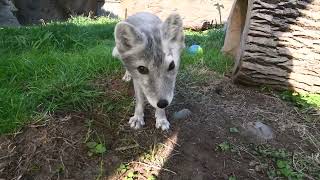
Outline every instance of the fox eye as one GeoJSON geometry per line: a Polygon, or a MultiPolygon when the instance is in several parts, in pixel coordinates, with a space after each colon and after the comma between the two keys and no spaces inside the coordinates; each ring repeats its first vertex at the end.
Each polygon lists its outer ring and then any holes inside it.
{"type": "Polygon", "coordinates": [[[174,69],[175,67],[175,63],[172,61],[169,66],[168,71],[170,71],[174,69]]]}
{"type": "Polygon", "coordinates": [[[142,74],[148,74],[149,72],[148,68],[147,68],[143,66],[140,66],[136,69],[142,74]]]}

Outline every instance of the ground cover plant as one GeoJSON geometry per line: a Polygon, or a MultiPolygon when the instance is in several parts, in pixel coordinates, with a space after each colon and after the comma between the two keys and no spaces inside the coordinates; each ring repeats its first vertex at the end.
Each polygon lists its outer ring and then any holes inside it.
{"type": "Polygon", "coordinates": [[[59,23],[51,23],[40,26],[23,27],[18,29],[0,29],[0,51],[1,56],[0,67],[0,89],[1,93],[0,106],[0,134],[11,132],[21,127],[24,123],[32,121],[34,116],[50,113],[60,110],[81,110],[90,108],[90,104],[101,92],[91,86],[88,80],[93,79],[100,75],[113,73],[119,70],[119,62],[115,61],[111,56],[113,41],[113,28],[116,21],[104,18],[93,21],[86,18],[74,18],[67,22],[59,23]]]}
{"type": "MultiPolygon", "coordinates": [[[[0,133],[7,133],[19,127],[30,120],[37,113],[44,113],[53,112],[57,110],[78,110],[90,108],[90,102],[101,93],[90,85],[89,81],[101,75],[108,75],[120,71],[120,62],[110,56],[114,44],[113,35],[114,24],[118,21],[105,18],[100,18],[94,21],[84,17],[71,18],[68,22],[56,23],[51,23],[40,26],[25,27],[18,29],[1,29],[0,34],[1,57],[0,66],[1,73],[0,80],[0,88],[2,96],[0,103],[1,120],[0,133]]],[[[222,42],[223,35],[222,31],[201,34],[188,31],[187,35],[197,40],[196,43],[203,44],[205,49],[204,59],[211,59],[211,61],[205,61],[206,64],[221,73],[225,73],[230,67],[232,60],[225,61],[218,48],[222,42]],[[220,42],[213,50],[210,43],[216,41],[220,42]]],[[[196,62],[199,58],[186,55],[184,64],[188,64],[196,62]]]]}

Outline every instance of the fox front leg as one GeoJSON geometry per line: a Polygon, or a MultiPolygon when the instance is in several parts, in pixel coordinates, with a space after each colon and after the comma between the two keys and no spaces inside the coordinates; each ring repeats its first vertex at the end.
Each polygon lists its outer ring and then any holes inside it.
{"type": "Polygon", "coordinates": [[[123,77],[122,78],[123,81],[128,82],[132,79],[131,74],[130,75],[129,71],[126,70],[126,71],[123,77]]]}
{"type": "Polygon", "coordinates": [[[166,114],[164,109],[156,108],[155,114],[156,120],[156,128],[160,128],[164,131],[169,129],[170,125],[169,121],[167,119],[166,114]]]}
{"type": "Polygon", "coordinates": [[[129,123],[131,128],[136,129],[138,129],[145,125],[144,118],[144,110],[145,102],[144,95],[141,89],[141,88],[136,81],[133,81],[134,85],[135,95],[136,100],[135,105],[135,109],[134,116],[130,118],[129,123]]]}

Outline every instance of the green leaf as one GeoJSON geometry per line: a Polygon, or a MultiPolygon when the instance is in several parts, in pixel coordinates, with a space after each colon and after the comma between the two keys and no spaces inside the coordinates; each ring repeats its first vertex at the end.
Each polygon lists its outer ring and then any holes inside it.
{"type": "Polygon", "coordinates": [[[232,175],[234,176],[230,176],[229,175],[228,180],[236,180],[236,176],[232,175]]]}
{"type": "Polygon", "coordinates": [[[276,177],[277,175],[275,171],[274,170],[270,170],[266,172],[268,173],[267,174],[270,179],[272,179],[276,177]]]}
{"type": "Polygon", "coordinates": [[[224,142],[220,144],[217,146],[221,149],[219,150],[226,151],[230,150],[230,146],[228,142],[224,142]]]}
{"type": "Polygon", "coordinates": [[[85,144],[87,145],[86,146],[91,149],[95,148],[97,144],[96,142],[89,142],[85,144]]]}
{"type": "Polygon", "coordinates": [[[101,154],[106,152],[106,147],[102,144],[98,144],[95,148],[95,152],[101,154]]]}
{"type": "Polygon", "coordinates": [[[107,112],[112,112],[110,111],[114,110],[114,106],[113,105],[109,105],[107,108],[107,112]]]}
{"type": "Polygon", "coordinates": [[[126,165],[122,164],[121,164],[119,168],[122,169],[127,169],[126,165]]]}
{"type": "Polygon", "coordinates": [[[281,169],[280,168],[280,172],[286,177],[291,177],[293,175],[293,171],[292,173],[291,169],[285,168],[281,169]]]}
{"type": "Polygon", "coordinates": [[[127,175],[127,177],[132,178],[133,178],[135,174],[133,173],[135,172],[130,171],[127,175]]]}
{"type": "Polygon", "coordinates": [[[125,173],[128,169],[127,165],[123,164],[121,164],[117,170],[118,172],[125,173]]]}
{"type": "Polygon", "coordinates": [[[119,172],[124,173],[128,170],[126,169],[120,169],[122,170],[119,172]]]}
{"type": "Polygon", "coordinates": [[[239,133],[239,130],[235,127],[233,127],[229,129],[229,132],[232,133],[239,133]]]}
{"type": "Polygon", "coordinates": [[[281,160],[277,160],[277,164],[276,162],[278,169],[279,167],[279,170],[283,176],[287,177],[291,177],[294,176],[294,173],[291,167],[288,162],[288,161],[281,160]]]}
{"type": "Polygon", "coordinates": [[[94,155],[93,154],[90,150],[88,153],[89,158],[90,157],[94,155]]]}
{"type": "Polygon", "coordinates": [[[156,176],[155,175],[151,175],[146,179],[149,180],[156,180],[156,176]]]}
{"type": "Polygon", "coordinates": [[[288,165],[287,161],[279,160],[277,162],[277,167],[281,169],[284,168],[286,168],[288,165]]]}

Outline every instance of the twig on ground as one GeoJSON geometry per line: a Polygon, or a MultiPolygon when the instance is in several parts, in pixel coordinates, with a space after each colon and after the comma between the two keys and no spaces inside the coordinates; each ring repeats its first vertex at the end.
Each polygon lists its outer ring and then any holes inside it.
{"type": "Polygon", "coordinates": [[[117,148],[116,147],[115,151],[124,151],[130,149],[136,148],[139,147],[139,144],[134,144],[136,145],[131,145],[117,148]]]}
{"type": "Polygon", "coordinates": [[[171,170],[161,167],[145,163],[137,161],[133,161],[128,164],[139,164],[143,165],[147,167],[154,168],[158,170],[163,170],[171,173],[176,175],[177,173],[171,170]]]}
{"type": "Polygon", "coordinates": [[[170,142],[178,146],[179,147],[181,147],[181,145],[175,142],[170,138],[168,136],[164,135],[170,142]]]}

